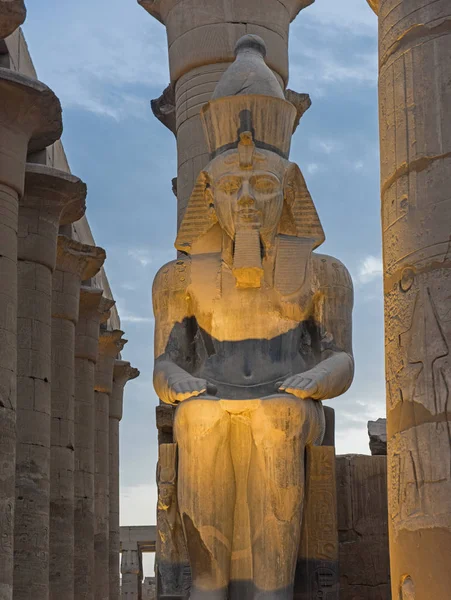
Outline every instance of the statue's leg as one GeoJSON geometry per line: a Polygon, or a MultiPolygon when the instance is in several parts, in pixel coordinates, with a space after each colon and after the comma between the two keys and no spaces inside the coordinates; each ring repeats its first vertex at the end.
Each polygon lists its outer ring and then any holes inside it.
{"type": "Polygon", "coordinates": [[[230,575],[231,550],[233,535],[233,520],[235,501],[235,481],[230,449],[230,415],[222,409],[220,403],[212,400],[193,399],[183,402],[177,409],[175,420],[175,433],[179,454],[178,479],[178,501],[186,538],[192,573],[192,581],[191,600],[207,599],[222,600],[226,598],[230,575]]]}
{"type": "Polygon", "coordinates": [[[251,422],[253,442],[248,489],[253,559],[253,576],[256,593],[254,598],[263,599],[291,600],[293,596],[293,587],[300,536],[305,482],[304,471],[305,446],[315,443],[321,432],[323,415],[321,406],[312,400],[300,400],[287,395],[262,400],[259,408],[252,413],[251,422]]]}

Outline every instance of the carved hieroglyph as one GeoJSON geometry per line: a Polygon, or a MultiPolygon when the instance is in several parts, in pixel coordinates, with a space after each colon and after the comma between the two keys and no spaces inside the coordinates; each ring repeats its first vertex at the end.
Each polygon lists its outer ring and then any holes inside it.
{"type": "Polygon", "coordinates": [[[451,210],[451,127],[448,115],[451,107],[451,4],[446,0],[379,0],[375,5],[379,16],[381,176],[384,255],[384,272],[387,393],[387,413],[390,549],[393,598],[414,598],[418,600],[449,597],[451,585],[449,558],[451,554],[451,417],[450,400],[451,378],[450,357],[451,335],[451,241],[450,232],[451,210]]]}
{"type": "Polygon", "coordinates": [[[180,228],[175,246],[183,253],[180,259],[163,267],[155,279],[153,294],[156,320],[154,384],[162,401],[178,405],[174,429],[178,450],[178,499],[192,571],[191,598],[266,598],[291,599],[300,534],[304,489],[304,448],[320,443],[324,433],[324,416],[321,401],[345,393],[354,375],[351,342],[352,283],[348,272],[338,260],[312,252],[325,240],[319,218],[299,168],[287,160],[297,111],[284,97],[277,79],[265,65],[265,44],[258,36],[247,36],[237,44],[237,59],[220,81],[213,100],[203,108],[202,115],[212,160],[199,175],[180,228]]]}

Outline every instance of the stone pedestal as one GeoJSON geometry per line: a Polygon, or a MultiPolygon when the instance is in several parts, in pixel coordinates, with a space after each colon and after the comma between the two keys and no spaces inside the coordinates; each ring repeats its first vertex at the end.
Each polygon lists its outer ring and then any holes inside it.
{"type": "Polygon", "coordinates": [[[26,169],[25,192],[19,207],[18,258],[18,334],[16,496],[15,519],[14,570],[14,599],[48,599],[49,555],[50,433],[51,409],[51,330],[52,298],[52,274],[55,267],[58,230],[63,210],[72,204],[72,216],[82,217],[85,207],[86,185],[76,177],[44,166],[28,164],[26,169]]]}
{"type": "Polygon", "coordinates": [[[390,552],[393,597],[424,599],[448,597],[451,586],[449,559],[451,552],[451,462],[450,439],[451,417],[449,402],[451,379],[450,361],[451,331],[451,253],[450,238],[451,202],[451,122],[448,116],[451,104],[451,4],[448,0],[380,0],[370,2],[379,15],[379,48],[380,66],[379,89],[381,161],[382,225],[383,232],[386,354],[390,552]]]}
{"type": "Polygon", "coordinates": [[[5,38],[14,32],[18,27],[24,23],[26,16],[26,9],[23,0],[0,0],[0,39],[5,38]]]}
{"type": "Polygon", "coordinates": [[[42,83],[0,67],[0,278],[1,282],[0,299],[0,435],[2,442],[0,448],[0,537],[0,588],[4,598],[9,600],[12,596],[13,570],[13,542],[15,483],[16,426],[17,310],[17,251],[18,203],[23,191],[26,156],[29,148],[40,149],[59,138],[62,129],[60,104],[54,94],[42,83]]]}
{"type": "Polygon", "coordinates": [[[109,542],[110,515],[109,502],[109,429],[110,399],[113,388],[113,373],[116,359],[127,341],[122,339],[123,332],[119,330],[109,331],[104,330],[100,333],[95,379],[95,547],[95,600],[109,600],[110,557],[109,542]]]}
{"type": "Polygon", "coordinates": [[[94,402],[95,370],[97,359],[100,324],[108,321],[114,301],[104,298],[102,290],[89,287],[81,287],[80,296],[79,318],[75,331],[75,461],[74,488],[75,503],[74,562],[74,600],[94,600],[94,568],[95,564],[94,543],[94,530],[95,516],[94,512],[95,444],[95,406],[94,402]]]}
{"type": "Polygon", "coordinates": [[[104,249],[84,245],[60,235],[58,240],[57,266],[53,278],[52,321],[52,404],[50,511],[50,600],[72,599],[74,592],[74,417],[74,373],[75,327],[78,318],[80,289],[81,282],[94,276],[100,269],[105,259],[104,249]]]}
{"type": "Polygon", "coordinates": [[[114,365],[113,376],[113,388],[110,401],[109,422],[109,571],[110,575],[109,586],[109,594],[110,600],[118,600],[120,596],[120,579],[119,566],[120,544],[120,514],[119,510],[120,498],[119,469],[119,426],[123,413],[123,399],[124,389],[127,382],[138,377],[140,373],[127,362],[117,360],[114,365]]]}
{"type": "Polygon", "coordinates": [[[185,211],[188,200],[200,171],[210,160],[200,120],[200,108],[210,100],[217,83],[234,58],[234,47],[239,38],[246,34],[257,34],[263,38],[268,48],[267,63],[277,76],[283,88],[288,82],[288,38],[289,26],[300,10],[311,4],[315,0],[247,0],[228,2],[221,0],[211,0],[206,11],[202,0],[186,0],[180,3],[169,0],[137,0],[147,11],[165,25],[167,30],[171,82],[175,89],[177,146],[178,150],[178,169],[177,188],[179,225],[185,211]]]}

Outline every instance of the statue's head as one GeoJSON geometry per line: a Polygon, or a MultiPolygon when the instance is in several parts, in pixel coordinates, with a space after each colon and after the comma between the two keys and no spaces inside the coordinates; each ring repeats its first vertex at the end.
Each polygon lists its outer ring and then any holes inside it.
{"type": "Polygon", "coordinates": [[[256,149],[250,133],[243,133],[237,150],[231,150],[213,159],[204,172],[206,186],[205,193],[209,208],[217,219],[221,227],[231,239],[235,239],[236,232],[250,229],[258,231],[266,246],[272,243],[282,216],[284,204],[284,181],[288,162],[273,152],[256,149]]]}
{"type": "Polygon", "coordinates": [[[196,241],[218,225],[231,241],[235,252],[234,269],[238,281],[241,270],[246,272],[240,287],[258,287],[262,274],[260,248],[264,252],[273,246],[277,235],[309,240],[312,249],[324,242],[324,234],[315,208],[299,168],[288,160],[292,135],[297,117],[296,108],[283,97],[283,91],[276,77],[264,62],[264,42],[252,36],[246,36],[237,43],[237,60],[224,74],[211,101],[203,107],[201,114],[212,160],[199,175],[182,221],[176,243],[178,249],[190,254],[196,241]],[[249,280],[250,264],[254,264],[254,276],[249,280]],[[241,85],[244,76],[247,86],[241,85]]]}

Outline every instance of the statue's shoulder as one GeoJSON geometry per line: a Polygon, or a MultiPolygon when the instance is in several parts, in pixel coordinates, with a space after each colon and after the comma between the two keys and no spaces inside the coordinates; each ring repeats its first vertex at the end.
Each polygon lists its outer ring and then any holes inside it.
{"type": "Polygon", "coordinates": [[[153,284],[153,295],[155,296],[164,293],[175,293],[186,290],[190,283],[191,277],[191,258],[188,256],[184,256],[168,263],[161,267],[155,277],[153,284]]]}
{"type": "Polygon", "coordinates": [[[352,278],[347,268],[341,261],[334,257],[324,254],[313,252],[312,255],[312,268],[315,279],[319,288],[334,286],[341,286],[352,291],[353,289],[353,285],[352,278]]]}

